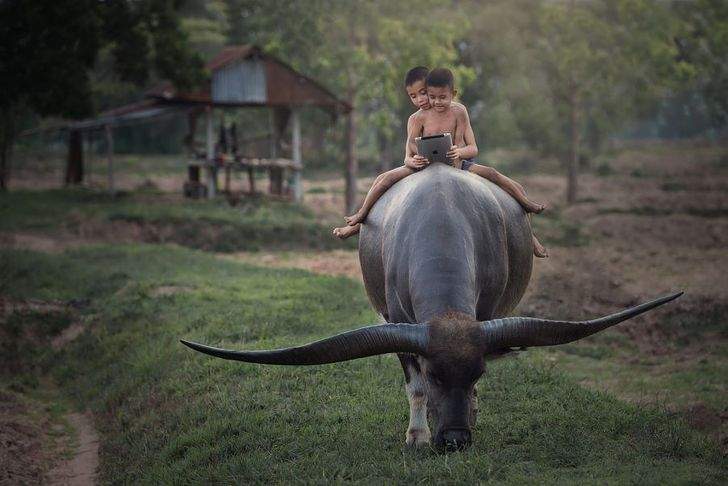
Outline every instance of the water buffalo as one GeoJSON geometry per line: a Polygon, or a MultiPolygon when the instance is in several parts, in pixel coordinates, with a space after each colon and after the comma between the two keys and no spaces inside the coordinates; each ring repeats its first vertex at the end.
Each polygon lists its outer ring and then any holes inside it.
{"type": "Polygon", "coordinates": [[[525,291],[531,274],[533,249],[529,220],[517,202],[490,182],[442,164],[433,165],[397,183],[373,207],[360,234],[359,253],[366,290],[373,305],[388,323],[361,328],[302,346],[270,351],[231,351],[183,341],[188,346],[198,351],[222,358],[257,363],[287,365],[310,365],[338,362],[386,353],[397,353],[404,370],[410,409],[410,421],[406,436],[406,444],[421,445],[430,443],[431,434],[427,418],[431,415],[435,432],[434,443],[439,449],[454,450],[469,446],[476,413],[475,384],[484,372],[486,360],[500,356],[518,348],[563,344],[588,336],[678,297],[680,293],[664,297],[606,317],[580,322],[559,321],[525,317],[505,317],[517,304],[525,291]]]}

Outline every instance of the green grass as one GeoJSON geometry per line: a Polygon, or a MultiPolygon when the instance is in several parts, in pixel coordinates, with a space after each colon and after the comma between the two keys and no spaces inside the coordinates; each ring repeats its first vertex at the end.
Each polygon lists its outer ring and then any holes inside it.
{"type": "MultiPolygon", "coordinates": [[[[139,176],[152,177],[150,176],[185,175],[189,159],[185,154],[156,155],[146,154],[115,154],[115,170],[121,173],[133,174],[139,176]]],[[[94,168],[103,174],[105,158],[105,154],[100,154],[95,157],[103,163],[94,168]]]]}
{"type": "Polygon", "coordinates": [[[110,223],[125,223],[140,228],[143,240],[154,242],[170,242],[198,249],[227,252],[244,250],[310,248],[316,249],[353,248],[356,243],[355,239],[343,243],[331,236],[331,223],[316,220],[311,211],[301,205],[262,198],[243,199],[240,205],[232,208],[224,199],[198,201],[177,199],[154,192],[141,191],[123,194],[112,199],[105,193],[81,189],[65,189],[45,191],[13,191],[0,194],[0,231],[56,231],[61,229],[75,233],[82,233],[85,226],[91,225],[102,232],[105,224],[111,233],[119,230],[110,223]]]}
{"type": "Polygon", "coordinates": [[[727,390],[726,378],[728,374],[728,327],[724,317],[728,312],[728,306],[707,300],[684,311],[665,315],[657,324],[660,336],[659,347],[662,355],[642,351],[633,339],[615,329],[601,333],[589,339],[551,349],[547,352],[576,380],[610,392],[633,401],[661,402],[673,409],[685,409],[697,404],[704,404],[717,416],[724,410],[727,390]]]}
{"type": "MultiPolygon", "coordinates": [[[[704,405],[717,416],[721,413],[725,405],[724,399],[726,392],[725,377],[728,372],[728,364],[725,359],[697,359],[691,363],[671,363],[661,362],[649,356],[639,356],[634,361],[635,355],[623,351],[615,353],[609,361],[598,357],[559,349],[552,351],[559,366],[568,372],[570,377],[594,388],[608,391],[635,402],[658,404],[687,411],[691,406],[698,404],[704,405]]],[[[728,351],[727,346],[722,346],[714,351],[719,357],[724,357],[728,351]]]]}
{"type": "MultiPolygon", "coordinates": [[[[166,176],[184,176],[190,161],[189,157],[182,153],[178,154],[127,154],[115,153],[114,158],[114,171],[116,175],[130,174],[141,177],[166,176]]],[[[60,151],[56,145],[55,149],[46,146],[41,149],[18,146],[15,155],[17,167],[30,170],[37,173],[52,173],[65,167],[67,153],[65,142],[60,151]]],[[[93,152],[85,151],[85,162],[86,174],[97,180],[102,177],[106,177],[107,163],[106,152],[93,152]]]]}
{"type": "MultiPolygon", "coordinates": [[[[59,382],[78,405],[92,407],[103,437],[101,478],[105,483],[181,483],[321,482],[401,483],[424,482],[472,483],[476,482],[578,484],[586,482],[658,484],[721,483],[726,464],[715,443],[691,430],[677,418],[650,407],[630,405],[609,395],[585,389],[556,369],[541,353],[528,353],[494,362],[479,385],[481,411],[472,449],[462,453],[441,456],[430,451],[407,451],[403,446],[408,411],[399,364],[394,356],[375,357],[340,364],[311,367],[274,367],[228,362],[195,353],[179,344],[179,337],[235,348],[261,349],[301,343],[376,321],[359,284],[345,278],[321,277],[303,271],[266,269],[224,260],[180,247],[103,245],[53,255],[7,250],[0,252],[1,292],[5,297],[89,301],[78,313],[92,325],[79,339],[58,353],[46,347],[30,358],[59,382]],[[159,293],[159,287],[178,288],[178,293],[159,293]]],[[[54,334],[69,321],[59,315],[57,324],[30,319],[27,325],[54,334]]]]}

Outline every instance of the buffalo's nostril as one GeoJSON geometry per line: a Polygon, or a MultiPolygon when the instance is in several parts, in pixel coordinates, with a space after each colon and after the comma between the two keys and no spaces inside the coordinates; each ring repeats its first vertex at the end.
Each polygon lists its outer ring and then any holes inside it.
{"type": "Polygon", "coordinates": [[[455,439],[448,441],[445,442],[445,450],[448,452],[455,452],[464,449],[465,446],[464,443],[458,443],[455,439]]]}
{"type": "Polygon", "coordinates": [[[453,452],[463,450],[469,446],[471,442],[471,435],[469,431],[465,429],[450,429],[443,432],[439,439],[440,447],[444,449],[447,452],[453,452]]]}

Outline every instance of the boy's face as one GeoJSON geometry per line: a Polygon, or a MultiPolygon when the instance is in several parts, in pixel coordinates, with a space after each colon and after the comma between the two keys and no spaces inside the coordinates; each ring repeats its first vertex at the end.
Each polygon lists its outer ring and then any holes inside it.
{"type": "Polygon", "coordinates": [[[449,108],[454,96],[454,92],[450,87],[446,86],[443,87],[427,86],[427,94],[431,107],[437,112],[444,112],[449,108]]]}
{"type": "Polygon", "coordinates": [[[415,83],[405,87],[407,94],[413,105],[419,109],[426,110],[430,108],[430,104],[424,79],[413,82],[415,83]]]}

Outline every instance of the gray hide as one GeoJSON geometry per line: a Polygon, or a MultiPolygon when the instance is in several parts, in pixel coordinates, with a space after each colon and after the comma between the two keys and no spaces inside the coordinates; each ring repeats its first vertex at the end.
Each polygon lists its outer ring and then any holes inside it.
{"type": "Polygon", "coordinates": [[[452,310],[479,321],[505,316],[516,306],[526,289],[531,274],[533,255],[532,234],[527,216],[515,200],[489,181],[442,164],[434,164],[396,184],[376,203],[360,232],[359,254],[366,290],[374,307],[389,322],[425,323],[452,310]]]}

